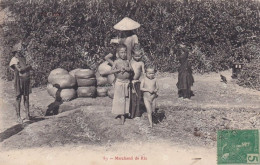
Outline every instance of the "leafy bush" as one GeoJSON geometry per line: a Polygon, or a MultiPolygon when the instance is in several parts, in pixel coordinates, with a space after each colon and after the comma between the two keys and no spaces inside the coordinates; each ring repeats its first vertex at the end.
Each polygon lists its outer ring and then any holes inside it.
{"type": "Polygon", "coordinates": [[[251,60],[250,63],[248,63],[243,67],[241,72],[238,78],[238,83],[239,85],[255,89],[260,91],[260,42],[257,43],[259,44],[251,43],[250,43],[241,48],[243,52],[239,53],[241,54],[243,53],[247,54],[248,57],[247,58],[251,60]]]}
{"type": "Polygon", "coordinates": [[[239,85],[255,89],[260,91],[260,60],[257,60],[253,62],[246,65],[242,71],[239,77],[238,85],[239,83],[239,85]]]}
{"type": "MultiPolygon", "coordinates": [[[[191,0],[187,4],[176,0],[138,0],[134,1],[128,0],[18,0],[2,0],[1,7],[9,10],[14,16],[16,21],[6,21],[2,27],[4,39],[3,37],[4,52],[2,60],[2,65],[7,66],[11,58],[10,48],[19,40],[22,40],[27,49],[26,53],[35,63],[41,69],[35,71],[31,77],[35,86],[47,83],[47,76],[51,70],[60,67],[69,70],[77,68],[95,68],[103,59],[105,50],[109,48],[109,42],[112,36],[118,33],[111,27],[123,18],[127,16],[141,23],[142,26],[136,32],[149,60],[153,61],[160,71],[168,71],[173,72],[177,70],[178,62],[176,59],[176,45],[180,43],[184,43],[190,47],[191,51],[190,59],[194,70],[201,73],[212,71],[218,71],[229,68],[232,61],[235,57],[236,49],[252,41],[259,36],[259,10],[259,1],[243,0],[214,1],[208,0],[201,1],[191,0]]],[[[10,78],[10,72],[6,67],[5,76],[10,78]]]]}

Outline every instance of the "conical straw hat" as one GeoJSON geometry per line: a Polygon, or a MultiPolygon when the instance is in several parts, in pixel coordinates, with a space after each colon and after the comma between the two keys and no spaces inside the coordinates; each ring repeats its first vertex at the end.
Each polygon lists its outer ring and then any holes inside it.
{"type": "Polygon", "coordinates": [[[114,24],[114,29],[122,31],[132,30],[136,29],[140,27],[140,24],[137,22],[127,17],[124,18],[119,22],[115,25],[114,24]]]}

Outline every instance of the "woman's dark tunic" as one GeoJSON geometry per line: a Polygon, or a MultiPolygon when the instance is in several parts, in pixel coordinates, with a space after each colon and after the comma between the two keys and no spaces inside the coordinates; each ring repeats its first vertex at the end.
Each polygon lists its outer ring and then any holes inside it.
{"type": "Polygon", "coordinates": [[[180,66],[178,70],[178,81],[176,85],[177,85],[179,97],[190,98],[192,95],[193,97],[193,92],[191,90],[191,86],[193,85],[194,81],[194,79],[192,75],[192,71],[191,66],[188,61],[188,51],[184,49],[177,58],[180,62],[181,65],[180,66]]]}

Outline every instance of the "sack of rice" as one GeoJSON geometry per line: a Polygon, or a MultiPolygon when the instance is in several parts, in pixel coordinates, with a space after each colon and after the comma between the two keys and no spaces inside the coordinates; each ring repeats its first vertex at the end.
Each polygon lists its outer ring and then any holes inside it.
{"type": "Polygon", "coordinates": [[[57,68],[57,69],[52,70],[49,75],[48,78],[48,82],[52,83],[50,82],[54,81],[54,79],[55,79],[57,75],[64,75],[69,74],[67,70],[61,68],[57,68]]]}
{"type": "Polygon", "coordinates": [[[78,97],[95,97],[96,95],[96,87],[94,86],[90,86],[92,87],[78,87],[77,92],[78,97]]]}
{"type": "Polygon", "coordinates": [[[92,86],[96,86],[97,82],[96,78],[82,79],[78,78],[77,81],[78,87],[85,87],[92,86]]]}
{"type": "Polygon", "coordinates": [[[106,87],[98,87],[97,90],[97,96],[100,97],[106,97],[107,96],[108,88],[106,87]]]}
{"type": "Polygon", "coordinates": [[[106,86],[108,84],[108,80],[107,77],[105,77],[99,76],[101,77],[97,77],[97,85],[100,86],[106,86]]]}
{"type": "Polygon", "coordinates": [[[115,79],[115,75],[114,74],[110,74],[109,76],[108,74],[108,82],[109,84],[113,84],[115,79]]]}
{"type": "Polygon", "coordinates": [[[83,79],[94,78],[95,76],[95,72],[93,70],[87,69],[82,69],[80,70],[75,73],[75,77],[78,79],[83,79]]]}
{"type": "MultiPolygon", "coordinates": [[[[76,98],[76,90],[72,88],[70,89],[62,89],[60,94],[63,101],[69,101],[75,98],[76,98]]],[[[51,97],[52,96],[54,98],[56,97],[56,93],[58,89],[51,84],[49,82],[47,86],[47,91],[51,97]]]]}
{"type": "Polygon", "coordinates": [[[55,98],[56,93],[58,89],[55,87],[50,83],[48,83],[47,86],[47,91],[49,95],[55,98]]]}
{"type": "Polygon", "coordinates": [[[61,90],[61,94],[60,94],[63,101],[69,101],[75,98],[76,98],[76,90],[72,88],[70,89],[63,89],[61,90]]]}
{"type": "Polygon", "coordinates": [[[51,79],[52,80],[48,82],[52,84],[52,85],[57,84],[61,85],[60,86],[60,88],[64,89],[65,88],[71,88],[75,86],[76,84],[76,79],[72,76],[69,74],[58,75],[60,74],[57,75],[51,79]]]}
{"type": "Polygon", "coordinates": [[[75,73],[80,70],[83,70],[79,68],[76,69],[72,70],[68,73],[71,75],[74,77],[75,77],[75,73]]]}
{"type": "Polygon", "coordinates": [[[96,76],[97,82],[97,86],[106,86],[108,83],[107,77],[105,77],[101,76],[97,71],[96,76]]]}
{"type": "Polygon", "coordinates": [[[109,98],[113,99],[114,95],[114,87],[109,88],[111,89],[108,89],[107,95],[108,93],[109,98]]]}
{"type": "Polygon", "coordinates": [[[109,75],[107,73],[109,70],[110,72],[112,68],[106,60],[105,62],[101,63],[98,68],[98,73],[99,71],[100,75],[105,76],[109,75]]]}

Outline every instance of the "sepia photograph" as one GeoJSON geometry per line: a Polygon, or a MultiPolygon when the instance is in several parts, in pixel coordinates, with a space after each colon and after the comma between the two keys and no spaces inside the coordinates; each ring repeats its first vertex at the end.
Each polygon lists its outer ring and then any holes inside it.
{"type": "Polygon", "coordinates": [[[0,165],[141,165],[235,165],[260,164],[260,0],[0,0],[0,150],[0,165]]]}

